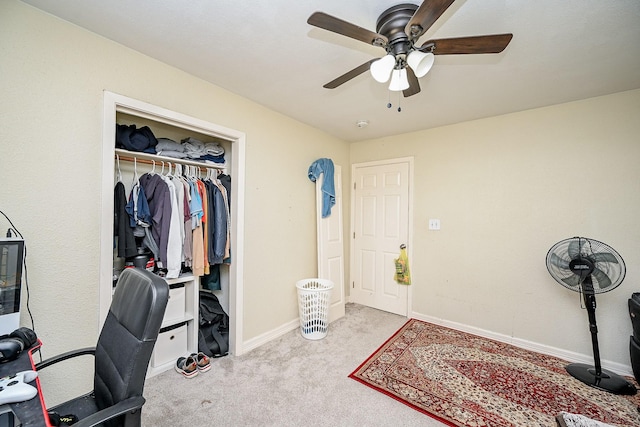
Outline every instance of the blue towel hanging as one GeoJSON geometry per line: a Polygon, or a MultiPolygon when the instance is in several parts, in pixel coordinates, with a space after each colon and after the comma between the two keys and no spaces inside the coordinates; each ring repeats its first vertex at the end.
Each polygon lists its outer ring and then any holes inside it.
{"type": "Polygon", "coordinates": [[[332,160],[328,158],[320,158],[311,164],[308,171],[308,176],[311,181],[314,182],[318,179],[321,173],[324,173],[324,177],[322,187],[322,219],[331,215],[331,209],[336,202],[335,197],[334,170],[334,165],[332,160]]]}

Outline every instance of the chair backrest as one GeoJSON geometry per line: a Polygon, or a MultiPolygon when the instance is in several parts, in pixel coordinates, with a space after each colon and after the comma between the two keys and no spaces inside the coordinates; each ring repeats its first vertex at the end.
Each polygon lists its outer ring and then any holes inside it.
{"type": "Polygon", "coordinates": [[[108,314],[96,345],[94,386],[95,398],[100,410],[133,396],[142,396],[147,369],[164,315],[169,296],[169,287],[165,280],[145,270],[136,268],[128,268],[123,271],[119,278],[108,314]]]}
{"type": "Polygon", "coordinates": [[[629,312],[632,324],[632,335],[630,338],[629,350],[630,348],[630,358],[632,370],[636,381],[640,382],[640,293],[633,293],[631,297],[628,301],[629,312]]]}
{"type": "Polygon", "coordinates": [[[639,346],[640,344],[640,293],[633,293],[631,297],[628,301],[629,314],[631,319],[632,324],[633,336],[639,346]]]}

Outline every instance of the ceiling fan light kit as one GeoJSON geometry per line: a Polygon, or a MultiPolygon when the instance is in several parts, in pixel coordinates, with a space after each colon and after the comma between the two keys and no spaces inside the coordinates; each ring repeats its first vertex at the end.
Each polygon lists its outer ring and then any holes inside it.
{"type": "Polygon", "coordinates": [[[372,76],[377,82],[382,83],[389,81],[391,74],[395,67],[396,61],[395,57],[393,55],[389,54],[373,62],[370,67],[370,72],[372,76]]]}
{"type": "Polygon", "coordinates": [[[406,67],[399,69],[394,69],[391,76],[391,81],[389,85],[389,91],[402,91],[408,89],[410,85],[408,80],[406,67]]]}
{"type": "Polygon", "coordinates": [[[377,82],[386,83],[391,76],[389,91],[402,91],[405,98],[421,92],[418,80],[429,72],[434,63],[436,55],[499,53],[503,51],[512,39],[512,34],[504,34],[429,40],[421,45],[416,44],[419,39],[451,5],[454,0],[424,0],[420,6],[408,3],[399,4],[386,10],[379,15],[376,24],[376,33],[322,12],[315,12],[306,21],[311,25],[385,49],[386,55],[379,59],[370,60],[324,85],[325,88],[333,89],[369,70],[372,76],[377,82]]]}
{"type": "Polygon", "coordinates": [[[407,62],[414,72],[416,77],[420,78],[426,75],[434,64],[435,58],[434,54],[430,52],[421,52],[414,49],[407,57],[407,62]]]}

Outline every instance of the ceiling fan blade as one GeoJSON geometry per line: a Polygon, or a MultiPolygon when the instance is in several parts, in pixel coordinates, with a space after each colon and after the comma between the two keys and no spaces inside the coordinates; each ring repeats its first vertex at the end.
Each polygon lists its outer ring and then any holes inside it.
{"type": "Polygon", "coordinates": [[[415,40],[428,30],[453,2],[455,0],[424,0],[405,27],[405,32],[411,39],[415,40]]]}
{"type": "Polygon", "coordinates": [[[605,262],[618,263],[618,258],[617,260],[616,256],[611,253],[607,252],[603,252],[599,253],[594,253],[592,256],[594,261],[597,262],[605,262]]]}
{"type": "Polygon", "coordinates": [[[344,74],[328,83],[322,86],[328,89],[333,89],[341,85],[363,73],[369,70],[371,64],[379,58],[375,58],[363,64],[344,74]]]}
{"type": "Polygon", "coordinates": [[[434,44],[433,54],[438,55],[465,54],[476,54],[499,53],[503,51],[512,39],[513,34],[508,33],[495,35],[475,36],[454,38],[430,40],[424,43],[421,48],[434,44]]]}
{"type": "Polygon", "coordinates": [[[561,269],[569,270],[570,269],[569,264],[569,262],[563,259],[556,254],[552,252],[550,259],[551,264],[561,269]]]}
{"type": "Polygon", "coordinates": [[[373,45],[386,46],[388,39],[384,36],[327,14],[322,12],[315,12],[308,18],[307,23],[311,25],[367,43],[373,45]],[[377,39],[379,42],[375,43],[377,39]]]}
{"type": "Polygon", "coordinates": [[[604,290],[609,287],[612,283],[609,277],[604,272],[597,268],[594,268],[594,269],[591,275],[597,279],[598,287],[602,290],[604,290]]]}
{"type": "Polygon", "coordinates": [[[404,97],[409,97],[416,94],[420,92],[420,87],[418,79],[413,71],[410,67],[406,67],[407,72],[407,76],[409,83],[409,88],[404,90],[403,93],[404,97]]]}

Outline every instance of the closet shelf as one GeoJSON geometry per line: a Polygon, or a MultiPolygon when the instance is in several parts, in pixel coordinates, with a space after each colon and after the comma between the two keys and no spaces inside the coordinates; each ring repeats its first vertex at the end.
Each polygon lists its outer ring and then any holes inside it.
{"type": "Polygon", "coordinates": [[[198,161],[175,158],[153,154],[132,151],[116,148],[115,151],[115,156],[121,160],[133,162],[135,157],[136,162],[147,164],[152,164],[155,162],[157,166],[161,166],[157,163],[166,162],[174,164],[178,164],[194,166],[204,169],[215,169],[222,170],[227,169],[225,165],[206,163],[198,161]]]}

